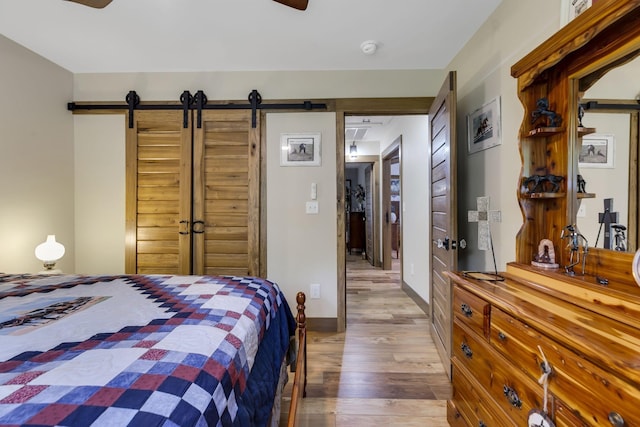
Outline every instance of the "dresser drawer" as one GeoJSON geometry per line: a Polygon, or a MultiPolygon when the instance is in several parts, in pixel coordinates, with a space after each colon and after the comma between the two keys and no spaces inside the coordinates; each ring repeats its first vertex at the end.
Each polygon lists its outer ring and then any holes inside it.
{"type": "MultiPolygon", "coordinates": [[[[454,318],[453,362],[473,373],[473,375],[503,411],[511,417],[516,425],[526,425],[528,413],[532,408],[542,408],[543,390],[535,381],[529,378],[520,370],[515,362],[510,362],[502,356],[474,333],[464,326],[459,319],[454,318]]],[[[454,381],[454,390],[456,390],[456,385],[454,381]]]]}
{"type": "MultiPolygon", "coordinates": [[[[458,411],[470,426],[503,427],[512,427],[513,425],[509,418],[499,407],[487,393],[481,385],[474,379],[473,375],[464,368],[457,359],[453,359],[453,382],[454,390],[453,401],[458,411]]],[[[453,425],[450,420],[450,425],[453,425]]]]}
{"type": "Polygon", "coordinates": [[[588,427],[589,425],[581,420],[581,418],[572,412],[564,403],[559,400],[556,400],[555,411],[555,419],[554,421],[555,427],[588,427]]]}
{"type": "Polygon", "coordinates": [[[473,294],[459,287],[454,287],[453,308],[454,315],[475,332],[482,336],[488,337],[489,327],[490,304],[473,294]]]}
{"type": "Polygon", "coordinates": [[[452,400],[447,400],[447,421],[450,427],[467,427],[469,424],[465,419],[457,408],[455,402],[452,400]]]}
{"type": "Polygon", "coordinates": [[[571,412],[571,416],[580,417],[586,425],[611,425],[608,419],[609,413],[614,412],[620,414],[628,426],[640,425],[639,397],[640,391],[625,381],[589,362],[570,350],[560,345],[501,310],[494,307],[492,313],[490,343],[508,358],[517,361],[517,365],[536,380],[542,375],[541,365],[542,359],[538,345],[542,349],[553,371],[549,379],[549,391],[568,405],[569,409],[563,406],[565,413],[571,412]]]}

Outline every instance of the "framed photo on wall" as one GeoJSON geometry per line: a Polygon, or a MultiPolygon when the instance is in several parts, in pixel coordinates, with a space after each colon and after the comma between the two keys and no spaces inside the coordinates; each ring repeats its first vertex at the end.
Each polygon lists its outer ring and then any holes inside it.
{"type": "Polygon", "coordinates": [[[583,136],[581,148],[579,155],[579,168],[614,168],[614,135],[602,134],[591,134],[583,136]]]}
{"type": "Polygon", "coordinates": [[[468,150],[470,154],[496,146],[501,144],[500,115],[500,97],[496,97],[471,113],[467,115],[468,143],[468,150]]]}
{"type": "Polygon", "coordinates": [[[281,141],[280,166],[321,166],[321,137],[320,133],[301,133],[297,134],[291,133],[281,134],[281,141]]]}
{"type": "Polygon", "coordinates": [[[598,2],[598,0],[561,0],[561,25],[565,25],[581,14],[589,8],[594,4],[598,2]]]}

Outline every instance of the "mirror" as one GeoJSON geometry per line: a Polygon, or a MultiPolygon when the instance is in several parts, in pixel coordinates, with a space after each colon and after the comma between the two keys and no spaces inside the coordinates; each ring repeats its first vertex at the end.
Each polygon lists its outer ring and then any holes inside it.
{"type": "Polygon", "coordinates": [[[578,159],[578,172],[584,180],[584,187],[578,186],[579,207],[576,220],[578,228],[588,241],[590,247],[594,247],[633,252],[638,248],[638,159],[637,154],[639,145],[638,118],[640,111],[639,95],[640,89],[640,58],[637,51],[619,61],[623,64],[607,71],[596,71],[581,79],[578,86],[582,89],[580,102],[584,107],[584,115],[579,121],[586,130],[581,133],[581,141],[576,148],[578,159]]]}

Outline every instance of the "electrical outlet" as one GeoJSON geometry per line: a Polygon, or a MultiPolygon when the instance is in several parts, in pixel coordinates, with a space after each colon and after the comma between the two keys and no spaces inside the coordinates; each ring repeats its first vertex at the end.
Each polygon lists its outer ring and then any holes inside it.
{"type": "Polygon", "coordinates": [[[583,203],[581,203],[577,213],[577,217],[586,217],[586,205],[583,203]]]}
{"type": "Polygon", "coordinates": [[[311,299],[319,299],[321,298],[320,293],[320,284],[311,284],[310,287],[310,295],[311,299]]]}
{"type": "Polygon", "coordinates": [[[318,209],[319,209],[317,201],[307,201],[306,204],[306,213],[309,214],[318,214],[318,209]]]}

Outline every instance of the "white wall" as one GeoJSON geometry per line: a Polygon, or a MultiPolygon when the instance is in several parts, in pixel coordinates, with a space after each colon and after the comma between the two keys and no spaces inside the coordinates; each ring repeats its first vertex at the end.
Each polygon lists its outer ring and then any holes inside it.
{"type": "Polygon", "coordinates": [[[189,90],[193,93],[200,89],[205,92],[209,100],[245,100],[252,89],[258,89],[264,101],[271,99],[307,99],[350,97],[408,97],[433,96],[440,87],[443,74],[442,70],[399,70],[395,71],[312,71],[290,72],[212,72],[190,73],[128,73],[106,74],[74,74],[74,101],[123,101],[129,90],[136,90],[142,101],[177,100],[184,90],[189,90]]]}
{"type": "Polygon", "coordinates": [[[430,191],[429,160],[430,152],[428,116],[413,116],[395,116],[390,123],[386,141],[382,144],[385,150],[398,136],[402,135],[402,145],[401,160],[402,166],[401,197],[402,250],[403,281],[410,287],[427,303],[429,299],[429,282],[430,278],[429,239],[430,217],[429,211],[430,191]]]}
{"type": "Polygon", "coordinates": [[[276,113],[267,115],[267,266],[267,277],[281,285],[290,304],[294,304],[296,292],[302,290],[310,297],[310,284],[319,284],[321,289],[321,300],[307,300],[307,316],[312,317],[335,317],[337,312],[337,267],[336,160],[336,113],[276,113]],[[280,133],[321,132],[321,163],[319,167],[280,166],[280,133]],[[305,203],[311,200],[311,183],[317,183],[318,214],[305,214],[305,203]]]}
{"type": "Polygon", "coordinates": [[[66,103],[72,100],[72,74],[0,35],[0,196],[2,203],[0,210],[0,272],[24,273],[42,271],[42,264],[34,257],[35,246],[44,241],[48,234],[55,234],[58,241],[66,246],[66,256],[57,264],[60,269],[70,272],[74,270],[74,253],[73,132],[72,116],[66,109],[66,103]]]}
{"type": "Polygon", "coordinates": [[[76,272],[84,274],[124,274],[125,208],[126,195],[125,182],[125,138],[126,120],[124,115],[75,115],[74,119],[75,159],[74,169],[75,175],[75,222],[76,272]]]}
{"type": "Polygon", "coordinates": [[[523,108],[517,97],[517,80],[510,75],[510,67],[559,29],[561,5],[555,0],[541,0],[536,2],[504,1],[448,66],[452,70],[457,70],[458,88],[458,237],[466,239],[469,246],[459,254],[459,269],[493,269],[493,262],[490,251],[478,251],[477,246],[477,225],[468,223],[467,212],[476,209],[476,197],[490,196],[490,208],[502,211],[502,222],[491,226],[498,269],[503,270],[508,262],[515,260],[515,237],[522,223],[522,216],[517,200],[517,189],[521,162],[518,151],[518,132],[523,119],[523,108]],[[501,97],[502,127],[502,145],[468,155],[466,116],[495,97],[501,97]]]}

